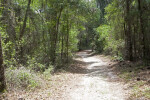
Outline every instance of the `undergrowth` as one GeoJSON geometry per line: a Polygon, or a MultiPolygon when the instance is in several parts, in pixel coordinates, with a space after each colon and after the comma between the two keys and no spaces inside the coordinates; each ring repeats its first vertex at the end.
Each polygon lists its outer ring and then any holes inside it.
{"type": "Polygon", "coordinates": [[[53,66],[51,65],[47,67],[45,65],[38,63],[37,63],[35,59],[32,59],[28,61],[26,66],[24,67],[25,66],[19,67],[22,65],[18,65],[16,64],[17,67],[13,66],[15,65],[10,65],[10,67],[6,68],[5,75],[7,86],[8,91],[11,90],[17,89],[30,90],[35,90],[36,88],[40,88],[42,86],[43,80],[46,80],[51,78],[51,74],[53,70],[53,66]]]}
{"type": "Polygon", "coordinates": [[[118,75],[128,83],[130,84],[130,87],[132,87],[131,99],[136,98],[144,98],[144,100],[150,99],[150,85],[148,81],[149,80],[144,77],[149,75],[148,72],[150,71],[148,71],[146,66],[140,65],[135,65],[137,64],[130,66],[132,65],[128,64],[127,65],[123,67],[124,66],[119,67],[120,74],[118,75]]]}
{"type": "Polygon", "coordinates": [[[7,67],[5,74],[7,86],[9,90],[14,89],[20,88],[21,89],[27,89],[29,90],[34,89],[38,87],[40,87],[41,83],[40,83],[41,81],[39,80],[41,80],[36,73],[32,72],[30,72],[32,71],[23,67],[18,68],[12,67],[8,68],[7,67]]]}
{"type": "Polygon", "coordinates": [[[148,98],[146,99],[150,99],[150,87],[149,87],[145,84],[147,83],[143,81],[139,81],[137,82],[133,85],[133,88],[131,97],[142,98],[140,97],[145,97],[145,99],[148,98]]]}

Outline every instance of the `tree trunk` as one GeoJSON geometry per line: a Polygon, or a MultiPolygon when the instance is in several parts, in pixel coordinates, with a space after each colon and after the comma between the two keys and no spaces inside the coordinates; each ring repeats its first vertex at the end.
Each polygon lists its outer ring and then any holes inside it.
{"type": "Polygon", "coordinates": [[[30,9],[31,0],[28,0],[28,4],[25,16],[23,23],[23,25],[20,32],[19,40],[21,40],[24,34],[26,26],[27,19],[28,13],[30,9]]]}
{"type": "Polygon", "coordinates": [[[68,64],[69,52],[69,19],[67,19],[67,40],[66,44],[67,48],[67,62],[68,64]]]}
{"type": "Polygon", "coordinates": [[[135,25],[133,25],[134,29],[133,40],[133,46],[134,50],[133,48],[134,52],[134,60],[137,60],[137,50],[136,45],[137,47],[136,42],[136,35],[137,31],[135,25]]]}
{"type": "MultiPolygon", "coordinates": [[[[23,27],[22,25],[19,36],[19,42],[23,39],[22,38],[24,35],[26,27],[26,23],[27,21],[28,15],[30,8],[31,0],[28,0],[28,3],[26,11],[25,16],[23,23],[23,27]]],[[[19,62],[22,63],[23,63],[23,53],[24,47],[23,49],[22,43],[21,46],[18,47],[17,52],[19,54],[17,54],[19,57],[19,62]]],[[[18,46],[19,45],[20,45],[19,43],[18,46]]]]}
{"type": "Polygon", "coordinates": [[[141,2],[143,1],[139,0],[138,1],[138,8],[139,12],[140,26],[141,40],[142,50],[142,54],[144,61],[146,58],[146,52],[145,39],[144,25],[144,24],[142,16],[143,16],[143,14],[141,2]]]}
{"type": "Polygon", "coordinates": [[[51,49],[50,52],[51,50],[50,56],[52,64],[55,64],[56,56],[56,49],[58,38],[57,40],[58,37],[59,27],[61,15],[63,8],[62,6],[60,10],[60,11],[57,17],[57,12],[54,16],[54,19],[57,20],[56,23],[57,24],[53,26],[53,30],[51,34],[51,49]]]}
{"type": "Polygon", "coordinates": [[[126,44],[127,42],[126,47],[126,56],[127,60],[133,61],[131,60],[133,60],[132,51],[132,46],[131,35],[132,37],[131,29],[130,16],[130,0],[126,0],[126,22],[127,24],[126,29],[127,27],[126,34],[127,40],[126,44]]]}
{"type": "MultiPolygon", "coordinates": [[[[61,47],[62,45],[61,50],[61,59],[63,63],[63,59],[64,47],[64,33],[62,31],[62,36],[61,47]]],[[[64,25],[63,28],[64,30],[64,25]]]]}
{"type": "Polygon", "coordinates": [[[6,89],[5,78],[4,72],[6,71],[4,71],[3,60],[2,48],[1,37],[1,33],[0,35],[0,92],[2,92],[6,89]]]}

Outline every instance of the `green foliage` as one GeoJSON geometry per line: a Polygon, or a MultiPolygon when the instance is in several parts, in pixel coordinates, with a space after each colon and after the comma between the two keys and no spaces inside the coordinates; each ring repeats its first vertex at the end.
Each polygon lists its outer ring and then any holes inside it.
{"type": "MultiPolygon", "coordinates": [[[[93,28],[95,28],[98,26],[100,10],[96,6],[96,1],[94,0],[89,2],[82,0],[71,1],[65,0],[64,1],[56,0],[49,1],[45,0],[40,1],[38,0],[32,0],[31,5],[29,0],[24,1],[20,0],[16,0],[14,1],[8,1],[10,10],[4,17],[4,22],[0,23],[3,25],[2,30],[3,44],[4,60],[5,64],[9,67],[13,64],[13,66],[20,66],[19,64],[27,66],[32,69],[43,72],[51,64],[57,64],[56,60],[59,59],[59,60],[71,58],[73,54],[71,54],[81,48],[78,47],[90,47],[90,42],[92,42],[94,37],[94,32],[93,28]],[[62,56],[60,55],[65,54],[62,56]],[[29,6],[29,11],[28,9],[29,6]]],[[[7,3],[5,7],[8,11],[7,3]]],[[[58,61],[62,63],[65,61],[58,61]]]]}
{"type": "Polygon", "coordinates": [[[8,35],[3,32],[1,32],[2,38],[2,45],[3,49],[2,47],[3,51],[4,59],[7,60],[11,58],[14,58],[15,57],[15,53],[16,53],[14,49],[15,45],[12,41],[10,41],[6,42],[8,37],[8,35]]]}
{"type": "Polygon", "coordinates": [[[97,34],[95,38],[95,44],[94,42],[95,46],[95,49],[100,52],[103,52],[103,50],[105,54],[111,54],[113,56],[117,56],[115,57],[117,60],[121,60],[122,61],[123,59],[123,55],[122,55],[124,51],[123,52],[124,44],[124,39],[123,41],[122,39],[116,40],[114,36],[114,31],[113,31],[111,26],[109,25],[102,25],[96,29],[97,34]]]}
{"type": "Polygon", "coordinates": [[[39,72],[48,78],[58,65],[61,69],[65,64],[70,62],[69,60],[73,57],[73,53],[79,49],[79,42],[82,38],[84,43],[87,47],[93,37],[93,28],[97,27],[98,25],[97,21],[99,21],[99,10],[96,6],[96,2],[94,1],[89,2],[82,0],[70,0],[72,1],[64,0],[49,0],[51,1],[43,0],[31,0],[31,4],[29,0],[9,0],[6,2],[0,2],[5,4],[0,5],[5,9],[1,9],[2,13],[0,15],[2,18],[0,25],[3,27],[0,27],[2,38],[2,43],[4,58],[4,65],[7,66],[6,75],[7,84],[10,86],[12,83],[16,87],[33,88],[39,85],[35,78],[34,72],[39,72]],[[81,37],[79,38],[80,35],[85,37],[83,38],[81,37]],[[31,71],[29,70],[33,70],[33,76],[31,71]],[[88,44],[84,41],[88,41],[89,40],[88,44]],[[23,65],[26,68],[22,68],[23,65]],[[89,39],[86,37],[89,36],[89,39]]]}
{"type": "Polygon", "coordinates": [[[50,78],[51,75],[54,69],[54,67],[52,65],[47,68],[49,69],[45,69],[45,72],[44,70],[43,74],[46,78],[50,78]]]}
{"type": "Polygon", "coordinates": [[[27,64],[29,65],[27,65],[29,69],[31,69],[38,72],[44,72],[44,71],[46,68],[46,66],[42,64],[37,62],[35,59],[36,58],[32,58],[28,57],[28,59],[27,64]]]}
{"type": "MultiPolygon", "coordinates": [[[[76,27],[70,31],[70,51],[76,51],[78,50],[78,44],[77,46],[78,42],[77,36],[79,33],[79,32],[77,28],[76,27]]],[[[70,53],[71,53],[72,52],[70,52],[70,53]]]]}
{"type": "Polygon", "coordinates": [[[133,99],[134,97],[138,98],[143,97],[149,99],[150,99],[150,89],[147,85],[146,87],[146,83],[143,81],[138,81],[140,82],[136,82],[133,87],[133,92],[132,90],[133,94],[132,92],[133,99]],[[142,89],[139,87],[144,87],[142,89]]]}
{"type": "Polygon", "coordinates": [[[96,29],[97,34],[95,38],[95,44],[94,42],[95,46],[95,49],[100,52],[102,52],[104,48],[107,44],[108,41],[107,40],[109,33],[109,29],[110,27],[106,25],[103,25],[99,27],[96,29]]]}
{"type": "Polygon", "coordinates": [[[40,86],[39,77],[37,77],[37,75],[29,70],[26,69],[22,67],[18,69],[14,67],[9,67],[11,68],[6,69],[6,73],[5,73],[7,85],[8,85],[8,89],[19,88],[30,89],[34,89],[40,86]]]}

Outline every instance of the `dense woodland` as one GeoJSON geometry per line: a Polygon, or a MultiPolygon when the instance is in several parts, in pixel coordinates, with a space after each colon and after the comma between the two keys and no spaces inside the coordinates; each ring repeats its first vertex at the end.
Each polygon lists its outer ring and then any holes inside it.
{"type": "Polygon", "coordinates": [[[144,62],[145,64],[149,64],[150,58],[150,0],[1,0],[0,3],[0,54],[0,92],[4,91],[6,87],[6,83],[5,78],[4,69],[14,68],[12,67],[18,68],[24,66],[25,68],[29,68],[38,72],[43,72],[51,67],[54,69],[65,67],[62,65],[69,63],[75,52],[79,50],[91,49],[96,52],[108,54],[114,57],[119,60],[139,61],[140,60],[144,62]]]}

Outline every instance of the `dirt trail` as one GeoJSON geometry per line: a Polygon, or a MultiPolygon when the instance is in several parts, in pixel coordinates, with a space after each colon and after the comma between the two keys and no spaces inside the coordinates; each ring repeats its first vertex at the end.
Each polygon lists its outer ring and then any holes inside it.
{"type": "Polygon", "coordinates": [[[86,73],[81,77],[79,82],[75,82],[73,87],[70,91],[69,94],[69,100],[125,100],[128,98],[128,94],[129,92],[126,88],[126,86],[122,83],[118,81],[118,76],[108,68],[110,62],[106,61],[108,60],[104,61],[103,59],[95,57],[96,56],[92,56],[88,53],[91,51],[84,51],[77,54],[77,55],[81,57],[80,61],[85,62],[86,64],[86,73]]]}
{"type": "Polygon", "coordinates": [[[120,82],[118,76],[111,70],[110,65],[111,61],[103,56],[99,55],[95,56],[90,53],[92,51],[84,51],[77,53],[78,58],[75,58],[75,63],[74,63],[70,66],[68,70],[65,70],[64,74],[63,72],[58,73],[53,76],[52,76],[50,81],[45,81],[47,85],[43,86],[44,87],[40,89],[33,92],[26,93],[25,91],[19,92],[18,91],[11,93],[13,92],[7,94],[7,98],[9,98],[5,100],[126,100],[128,97],[129,92],[127,88],[123,83],[124,82],[120,82]]]}

